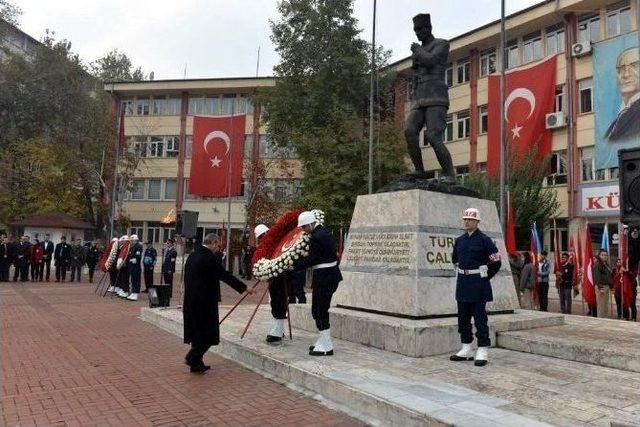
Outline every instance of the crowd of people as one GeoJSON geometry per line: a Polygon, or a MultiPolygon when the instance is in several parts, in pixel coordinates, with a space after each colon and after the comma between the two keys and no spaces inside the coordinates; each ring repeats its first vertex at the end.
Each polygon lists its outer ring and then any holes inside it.
{"type": "MultiPolygon", "coordinates": [[[[620,259],[612,264],[608,250],[601,249],[592,260],[592,278],[596,300],[595,306],[587,303],[587,315],[606,318],[615,316],[619,319],[637,321],[637,296],[640,283],[639,269],[640,265],[640,230],[635,226],[630,233],[627,246],[628,266],[620,259]],[[615,314],[611,315],[612,295],[616,306],[615,314]],[[625,304],[625,288],[629,294],[630,304],[625,304]]],[[[551,275],[555,275],[555,286],[557,290],[560,309],[562,313],[571,314],[573,301],[580,293],[583,273],[576,265],[576,255],[571,252],[562,252],[560,259],[560,264],[552,270],[546,251],[541,250],[537,264],[529,252],[517,253],[510,253],[510,264],[517,293],[520,299],[521,307],[525,309],[537,309],[548,312],[548,301],[549,283],[551,275]]]]}
{"type": "Polygon", "coordinates": [[[32,242],[30,236],[15,238],[5,235],[1,236],[0,251],[0,282],[7,282],[11,280],[25,282],[30,281],[37,282],[50,281],[52,264],[53,263],[55,278],[55,282],[65,282],[69,273],[69,282],[81,281],[84,267],[88,268],[89,282],[93,281],[95,270],[103,250],[97,240],[83,243],[82,239],[78,238],[73,239],[71,243],[66,243],[66,237],[62,236],[59,243],[55,244],[50,240],[50,235],[46,233],[43,240],[36,239],[32,242]]]}

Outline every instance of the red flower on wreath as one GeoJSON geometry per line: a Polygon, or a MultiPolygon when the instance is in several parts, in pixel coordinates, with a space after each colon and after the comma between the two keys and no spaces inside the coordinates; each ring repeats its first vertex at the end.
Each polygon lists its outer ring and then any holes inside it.
{"type": "Polygon", "coordinates": [[[293,230],[298,227],[297,226],[298,217],[302,210],[293,210],[284,214],[266,233],[262,238],[260,243],[254,252],[252,259],[252,265],[262,258],[272,259],[276,255],[280,254],[273,254],[281,245],[283,239],[293,230]]]}

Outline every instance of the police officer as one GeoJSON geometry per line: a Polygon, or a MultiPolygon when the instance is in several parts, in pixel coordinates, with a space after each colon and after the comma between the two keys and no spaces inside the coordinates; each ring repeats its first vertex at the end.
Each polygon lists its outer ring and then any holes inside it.
{"type": "Polygon", "coordinates": [[[127,300],[133,301],[137,301],[141,285],[141,261],[143,249],[136,234],[130,235],[131,245],[128,258],[131,287],[131,293],[127,296],[127,300]]]}
{"type": "Polygon", "coordinates": [[[174,246],[174,239],[167,239],[166,248],[162,265],[162,273],[164,284],[168,289],[162,291],[167,293],[163,295],[163,301],[161,305],[168,306],[172,295],[173,283],[173,277],[175,272],[175,268],[177,256],[177,252],[174,246]]]}
{"type": "MultiPolygon", "coordinates": [[[[276,343],[281,342],[285,334],[285,320],[287,316],[286,279],[284,274],[270,280],[269,285],[270,302],[273,321],[272,326],[266,338],[266,343],[276,343]]],[[[265,224],[258,224],[254,230],[256,241],[259,242],[269,229],[265,224]]]]}
{"type": "Polygon", "coordinates": [[[153,286],[153,279],[154,269],[157,258],[157,252],[153,245],[153,241],[149,240],[146,245],[145,251],[143,255],[144,281],[145,285],[145,289],[142,293],[148,293],[150,288],[153,286]]]}
{"type": "Polygon", "coordinates": [[[71,255],[70,250],[70,245],[66,243],[66,237],[62,235],[60,243],[57,244],[54,251],[54,259],[56,278],[56,282],[65,281],[66,277],[66,271],[68,267],[70,260],[71,255]]]}
{"type": "Polygon", "coordinates": [[[457,353],[449,358],[453,361],[460,361],[475,360],[474,365],[479,366],[486,365],[488,358],[488,349],[490,342],[486,307],[486,303],[493,300],[490,279],[499,271],[501,264],[500,254],[494,242],[486,235],[479,230],[480,214],[476,208],[469,208],[464,211],[463,217],[465,233],[456,239],[453,249],[452,260],[457,271],[456,297],[458,308],[458,330],[461,337],[462,349],[457,353]],[[475,353],[471,347],[473,340],[471,320],[473,316],[478,342],[478,349],[475,353]]]}
{"type": "Polygon", "coordinates": [[[294,270],[312,269],[312,314],[320,335],[314,345],[309,348],[309,354],[313,356],[328,356],[333,355],[333,346],[330,335],[329,310],[333,294],[337,289],[339,283],[343,279],[337,264],[337,254],[335,241],[330,231],[319,225],[313,212],[305,211],[298,216],[298,226],[311,235],[309,243],[309,255],[296,261],[294,265],[294,270]]]}

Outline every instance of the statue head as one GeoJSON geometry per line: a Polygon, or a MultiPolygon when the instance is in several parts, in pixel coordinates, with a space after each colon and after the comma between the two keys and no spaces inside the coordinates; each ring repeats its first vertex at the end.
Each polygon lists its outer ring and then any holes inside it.
{"type": "Polygon", "coordinates": [[[413,17],[414,31],[418,39],[423,42],[429,38],[432,34],[432,27],[430,18],[430,14],[419,14],[413,17]]]}

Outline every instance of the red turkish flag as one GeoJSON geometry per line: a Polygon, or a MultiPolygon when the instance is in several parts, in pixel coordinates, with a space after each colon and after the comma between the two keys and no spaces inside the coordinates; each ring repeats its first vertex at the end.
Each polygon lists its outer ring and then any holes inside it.
{"type": "Polygon", "coordinates": [[[222,117],[207,117],[195,116],[193,124],[193,145],[189,186],[189,194],[214,197],[241,196],[241,190],[243,166],[243,150],[245,134],[245,115],[222,117]],[[230,180],[230,192],[227,186],[228,173],[232,174],[230,180]]]}
{"type": "MultiPolygon", "coordinates": [[[[505,132],[507,143],[507,154],[511,162],[523,159],[526,154],[536,147],[539,159],[551,153],[551,131],[545,128],[545,115],[554,111],[556,76],[556,55],[527,69],[512,70],[505,75],[505,132]]],[[[489,80],[489,117],[487,167],[487,173],[491,176],[499,176],[500,169],[500,75],[490,75],[489,80]]]]}
{"type": "Polygon", "coordinates": [[[596,305],[595,283],[593,279],[593,258],[594,258],[589,226],[587,223],[585,234],[585,247],[583,265],[583,275],[582,288],[584,300],[587,302],[590,307],[595,307],[596,305]]]}

